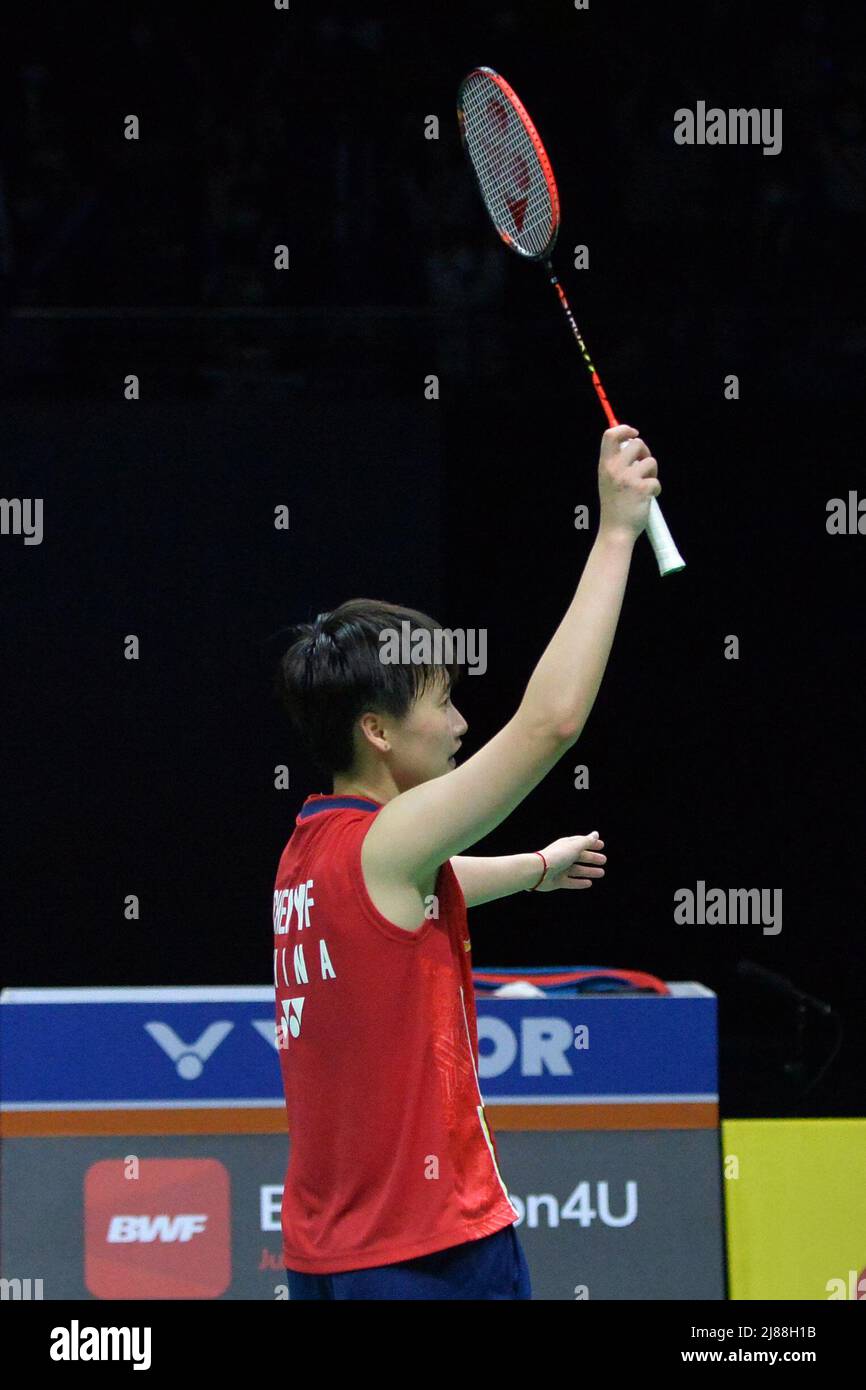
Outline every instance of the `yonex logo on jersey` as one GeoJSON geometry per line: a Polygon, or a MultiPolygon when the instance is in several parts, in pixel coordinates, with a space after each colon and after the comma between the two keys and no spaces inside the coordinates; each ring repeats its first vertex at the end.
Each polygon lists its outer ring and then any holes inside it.
{"type": "Polygon", "coordinates": [[[304,996],[300,996],[280,1000],[284,1017],[280,1020],[280,1024],[277,1034],[277,1047],[288,1048],[290,1035],[294,1039],[299,1037],[301,1029],[301,1019],[304,1002],[304,996]]]}

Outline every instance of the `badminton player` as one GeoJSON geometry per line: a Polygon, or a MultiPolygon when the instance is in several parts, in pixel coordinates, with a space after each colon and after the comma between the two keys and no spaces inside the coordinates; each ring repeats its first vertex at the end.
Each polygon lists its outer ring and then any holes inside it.
{"type": "Polygon", "coordinates": [[[636,539],[647,524],[650,500],[661,492],[654,458],[634,428],[618,424],[602,436],[599,465],[600,525],[572,601],[538,662],[515,713],[490,741],[458,766],[456,756],[468,726],[450,698],[455,666],[383,663],[379,635],[385,629],[437,630],[431,618],[412,609],[354,599],[298,629],[280,664],[279,684],[288,712],[334,789],[306,797],[279,863],[274,894],[274,967],[278,1048],[287,1108],[290,1150],[282,1207],[283,1256],[291,1299],[529,1299],[531,1284],[494,1138],[479,1089],[476,1021],[466,907],[521,891],[585,888],[604,873],[603,841],[595,835],[569,835],[537,851],[494,858],[466,857],[464,852],[504,821],[575,744],[592,709],[612,646],[636,539]]]}

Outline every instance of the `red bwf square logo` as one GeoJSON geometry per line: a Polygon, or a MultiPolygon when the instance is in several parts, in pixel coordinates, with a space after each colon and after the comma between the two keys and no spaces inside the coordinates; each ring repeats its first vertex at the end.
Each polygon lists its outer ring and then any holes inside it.
{"type": "Polygon", "coordinates": [[[230,1177],[224,1165],[215,1159],[140,1159],[128,1158],[98,1161],[87,1169],[84,1188],[85,1224],[85,1284],[91,1294],[102,1299],[214,1299],[226,1291],[231,1281],[230,1214],[230,1177]]]}

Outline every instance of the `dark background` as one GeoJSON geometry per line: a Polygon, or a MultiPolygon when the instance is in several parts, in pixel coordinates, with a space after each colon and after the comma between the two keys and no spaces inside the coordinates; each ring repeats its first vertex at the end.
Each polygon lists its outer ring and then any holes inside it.
{"type": "Polygon", "coordinates": [[[480,852],[509,853],[597,827],[607,842],[607,878],[587,893],[508,898],[472,912],[475,964],[605,964],[704,982],[720,993],[724,1114],[860,1114],[864,1068],[863,537],[826,534],[827,500],[866,488],[860,420],[866,348],[861,292],[866,182],[863,41],[853,7],[829,5],[551,3],[292,4],[290,12],[239,2],[224,5],[36,4],[9,14],[0,71],[0,478],[4,497],[44,497],[43,545],[0,536],[3,593],[4,985],[264,983],[270,976],[270,902],[276,861],[306,794],[329,789],[307,764],[270,693],[282,627],[354,596],[379,597],[426,609],[445,626],[488,630],[488,673],[457,686],[470,755],[508,719],[577,585],[593,534],[573,530],[574,506],[597,508],[595,469],[604,419],[543,273],[502,249],[487,221],[458,142],[453,102],[460,77],[478,62],[500,69],[527,103],[554,160],[564,211],[556,261],[616,412],[642,431],[659,460],[664,512],[689,566],[661,582],[647,541],[638,542],[616,643],[597,704],[577,745],[480,852]],[[783,150],[675,145],[673,111],[697,104],[783,108],[783,150]],[[709,887],[783,889],[783,928],[675,925],[672,895],[702,878],[709,887]],[[759,963],[833,1006],[836,1020],[806,1010],[798,1049],[796,1004],[740,976],[743,959],[759,963]],[[123,400],[123,377],[140,375],[141,401],[123,400]],[[290,246],[291,270],[273,270],[274,244],[290,246]],[[273,507],[290,507],[290,531],[274,531],[273,507]],[[572,268],[574,245],[589,246],[590,270],[572,268]],[[140,116],[140,141],[122,138],[127,114],[140,116]],[[123,660],[128,633],[140,636],[141,660],[123,660]],[[439,375],[441,400],[424,400],[426,374],[439,375]],[[586,763],[591,787],[574,790],[572,767],[586,763]],[[726,374],[739,375],[740,400],[723,399],[726,374]],[[274,766],[286,763],[292,786],[274,791],[274,766]],[[128,893],[140,895],[140,921],[123,917],[128,893]],[[723,659],[728,634],[740,637],[740,660],[723,659]],[[423,138],[429,114],[440,117],[440,139],[423,138]]]}

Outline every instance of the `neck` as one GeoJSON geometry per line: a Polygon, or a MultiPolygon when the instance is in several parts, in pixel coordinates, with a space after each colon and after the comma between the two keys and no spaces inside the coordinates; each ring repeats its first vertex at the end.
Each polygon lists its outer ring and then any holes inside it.
{"type": "Polygon", "coordinates": [[[333,776],[333,795],[353,795],[367,797],[384,804],[399,794],[399,789],[394,783],[390,775],[386,773],[383,778],[360,778],[349,776],[333,776]]]}

